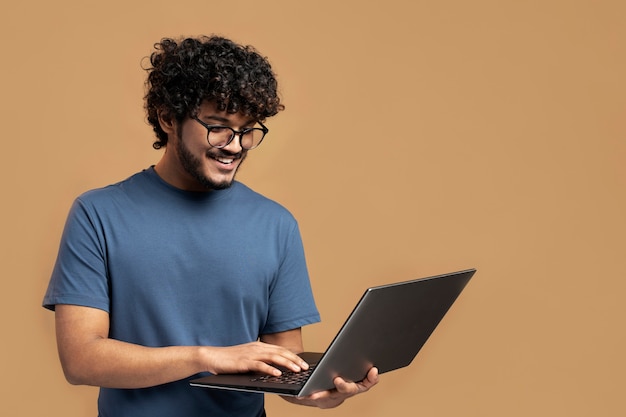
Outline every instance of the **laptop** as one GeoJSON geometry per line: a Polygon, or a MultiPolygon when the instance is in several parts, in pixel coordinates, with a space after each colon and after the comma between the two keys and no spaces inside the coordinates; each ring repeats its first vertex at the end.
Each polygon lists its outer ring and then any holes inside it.
{"type": "Polygon", "coordinates": [[[324,353],[306,352],[299,355],[311,366],[307,371],[293,372],[282,368],[283,374],[278,377],[257,373],[225,374],[204,376],[190,381],[191,386],[251,392],[273,393],[288,396],[303,397],[316,392],[334,388],[333,379],[338,376],[350,381],[362,381],[372,367],[377,367],[380,374],[408,366],[416,356],[476,271],[474,268],[462,271],[408,281],[372,287],[367,289],[340,330],[324,353]]]}

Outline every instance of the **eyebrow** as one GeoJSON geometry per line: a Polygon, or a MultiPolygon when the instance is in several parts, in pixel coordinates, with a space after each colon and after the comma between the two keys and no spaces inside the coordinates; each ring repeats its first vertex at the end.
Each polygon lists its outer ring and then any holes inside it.
{"type": "MultiPolygon", "coordinates": [[[[227,118],[221,116],[215,115],[208,115],[201,117],[207,120],[209,120],[214,121],[218,123],[223,123],[224,125],[228,125],[233,122],[227,118]]],[[[253,119],[249,119],[249,120],[245,122],[243,126],[247,126],[252,125],[257,123],[257,120],[253,119]]]]}

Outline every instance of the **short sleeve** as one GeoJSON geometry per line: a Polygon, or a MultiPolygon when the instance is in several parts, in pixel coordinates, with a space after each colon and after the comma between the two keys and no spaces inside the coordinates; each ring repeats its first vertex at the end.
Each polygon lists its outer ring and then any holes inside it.
{"type": "Polygon", "coordinates": [[[320,321],[320,316],[315,304],[307,268],[302,240],[297,223],[294,224],[285,242],[283,250],[284,255],[281,260],[274,282],[270,289],[270,303],[268,320],[262,333],[272,333],[289,330],[320,321]]]}
{"type": "Polygon", "coordinates": [[[91,307],[109,311],[109,296],[104,238],[95,214],[78,197],[73,204],[67,219],[61,240],[57,258],[43,303],[44,307],[53,310],[57,304],[70,304],[91,307]]]}

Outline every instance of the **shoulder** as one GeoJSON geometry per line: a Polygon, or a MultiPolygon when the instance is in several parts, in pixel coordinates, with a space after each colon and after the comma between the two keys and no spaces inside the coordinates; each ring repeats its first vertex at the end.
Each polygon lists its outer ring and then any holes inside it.
{"type": "Polygon", "coordinates": [[[289,217],[293,217],[290,211],[280,203],[261,194],[253,190],[245,184],[238,182],[234,182],[232,188],[233,194],[233,198],[237,200],[238,204],[243,204],[255,210],[265,210],[281,215],[289,217]]]}
{"type": "Polygon", "coordinates": [[[72,216],[86,216],[90,218],[97,218],[117,216],[125,212],[134,212],[134,207],[138,207],[145,204],[150,197],[149,189],[151,180],[147,171],[141,171],[121,181],[107,185],[102,187],[89,190],[79,195],[74,201],[70,212],[72,216]]]}
{"type": "Polygon", "coordinates": [[[77,197],[77,201],[90,204],[96,204],[109,202],[113,199],[126,195],[130,195],[138,190],[145,189],[153,180],[149,171],[150,170],[144,170],[130,176],[124,180],[101,187],[89,190],[81,194],[77,197]]]}

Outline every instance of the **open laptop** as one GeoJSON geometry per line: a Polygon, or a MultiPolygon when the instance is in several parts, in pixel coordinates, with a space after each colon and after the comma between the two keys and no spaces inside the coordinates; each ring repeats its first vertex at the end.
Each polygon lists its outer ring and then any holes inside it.
{"type": "Polygon", "coordinates": [[[290,396],[303,397],[316,392],[334,388],[333,379],[338,376],[350,381],[362,381],[373,366],[377,367],[380,374],[408,366],[425,343],[476,271],[470,269],[453,273],[368,288],[330,345],[324,353],[306,352],[300,355],[310,366],[309,370],[296,373],[286,370],[278,377],[257,373],[211,375],[189,381],[192,386],[244,391],[273,393],[290,396]]]}

